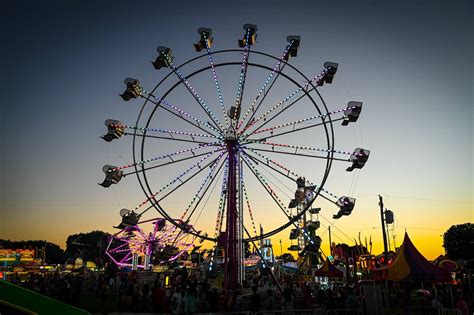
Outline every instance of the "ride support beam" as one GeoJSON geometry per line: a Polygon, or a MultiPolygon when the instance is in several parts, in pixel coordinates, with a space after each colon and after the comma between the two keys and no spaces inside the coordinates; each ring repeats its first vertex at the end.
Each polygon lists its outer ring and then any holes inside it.
{"type": "Polygon", "coordinates": [[[225,267],[224,286],[226,290],[235,290],[238,286],[238,273],[240,262],[240,256],[238,252],[238,231],[237,226],[238,222],[237,213],[237,205],[236,170],[237,166],[236,161],[237,140],[227,140],[227,146],[229,162],[227,186],[227,191],[228,201],[227,205],[226,226],[225,262],[225,267]]]}

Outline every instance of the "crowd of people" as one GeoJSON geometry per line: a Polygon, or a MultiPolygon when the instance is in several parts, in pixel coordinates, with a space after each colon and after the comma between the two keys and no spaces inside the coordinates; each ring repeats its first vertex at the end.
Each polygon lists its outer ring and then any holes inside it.
{"type": "MultiPolygon", "coordinates": [[[[181,314],[251,311],[252,312],[280,310],[290,311],[297,309],[316,309],[322,312],[334,309],[352,310],[361,314],[366,313],[368,300],[364,296],[363,287],[344,285],[325,287],[314,281],[298,281],[290,276],[280,280],[280,287],[268,276],[248,277],[243,287],[228,291],[216,286],[206,278],[199,278],[194,274],[190,274],[184,267],[169,274],[152,274],[145,280],[133,272],[122,272],[112,275],[106,275],[92,272],[82,273],[60,273],[38,274],[32,273],[22,278],[16,276],[10,277],[9,281],[75,306],[85,308],[84,299],[91,295],[101,304],[104,312],[168,313],[181,314]],[[105,300],[113,301],[112,305],[105,306],[105,300]]],[[[446,285],[433,287],[426,289],[413,285],[407,286],[394,283],[389,285],[381,285],[385,308],[457,308],[463,314],[471,314],[472,306],[472,291],[468,285],[450,287],[446,285]]]]}

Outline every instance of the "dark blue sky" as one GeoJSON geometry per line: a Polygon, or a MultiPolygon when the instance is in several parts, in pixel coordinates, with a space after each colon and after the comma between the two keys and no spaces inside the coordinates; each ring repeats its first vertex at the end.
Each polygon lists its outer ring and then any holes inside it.
{"type": "MultiPolygon", "coordinates": [[[[106,162],[127,163],[131,155],[129,142],[108,147],[97,137],[104,132],[103,120],[110,117],[134,123],[140,103],[124,103],[117,96],[123,89],[122,79],[128,76],[137,76],[149,89],[165,74],[154,70],[149,62],[155,58],[157,45],[172,46],[178,64],[196,55],[191,46],[197,39],[196,29],[201,26],[213,27],[215,36],[215,49],[235,48],[245,22],[259,24],[259,36],[255,49],[279,56],[285,44],[286,35],[299,34],[302,38],[300,55],[291,62],[311,78],[319,72],[324,61],[333,60],[341,64],[334,86],[323,92],[332,103],[330,108],[339,109],[341,103],[354,99],[363,101],[365,106],[360,125],[340,135],[338,142],[346,150],[361,144],[374,151],[369,164],[359,176],[356,191],[361,208],[353,222],[341,223],[351,227],[370,218],[376,194],[435,200],[456,200],[462,203],[419,204],[411,199],[391,199],[393,207],[399,210],[400,226],[408,226],[411,208],[419,209],[418,218],[439,210],[443,227],[472,220],[473,134],[473,58],[473,6],[469,1],[241,1],[224,4],[220,1],[15,1],[3,5],[1,22],[2,26],[1,177],[1,210],[4,214],[0,228],[0,237],[56,239],[59,244],[70,233],[91,229],[109,229],[116,220],[118,207],[136,205],[144,198],[135,182],[114,192],[99,190],[94,182],[101,181],[100,167],[106,162]],[[53,218],[62,224],[52,231],[44,218],[53,218]],[[447,207],[458,214],[451,219],[440,212],[447,207]],[[98,217],[93,222],[83,219],[92,216],[98,217]]],[[[327,184],[338,194],[347,193],[354,178],[336,171],[327,184]]]]}

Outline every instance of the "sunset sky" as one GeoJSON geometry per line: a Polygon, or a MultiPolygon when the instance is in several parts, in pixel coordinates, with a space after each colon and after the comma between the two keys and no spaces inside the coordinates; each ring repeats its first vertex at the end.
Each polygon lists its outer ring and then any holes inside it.
{"type": "MultiPolygon", "coordinates": [[[[360,119],[346,128],[335,122],[335,149],[348,151],[360,146],[372,151],[366,167],[351,173],[345,172],[346,164],[335,161],[325,187],[338,196],[349,195],[358,199],[352,215],[335,221],[330,218],[338,210],[325,201],[316,201],[321,208],[323,250],[328,251],[327,226],[333,224],[333,241],[351,243],[354,237],[372,238],[375,253],[382,251],[378,194],[383,196],[386,207],[395,213],[394,235],[398,247],[406,230],[420,251],[431,260],[443,252],[442,235],[451,225],[473,222],[473,40],[472,3],[465,1],[436,2],[428,1],[237,1],[226,4],[222,1],[53,1],[8,3],[1,21],[4,41],[2,48],[1,154],[0,237],[14,240],[45,239],[63,246],[68,235],[95,230],[111,232],[120,219],[118,212],[122,207],[132,209],[146,199],[135,176],[130,176],[108,190],[96,185],[103,180],[103,164],[124,165],[132,162],[132,136],[108,144],[98,137],[106,132],[104,121],[113,117],[128,125],[135,125],[143,100],[125,102],[117,95],[124,90],[123,79],[130,76],[138,78],[147,90],[151,90],[170,70],[155,70],[150,62],[156,58],[156,47],[171,46],[177,65],[206,52],[196,53],[191,45],[199,40],[197,29],[204,26],[214,30],[213,50],[237,49],[237,40],[243,36],[243,23],[258,24],[258,38],[252,49],[280,57],[288,35],[301,35],[301,44],[298,56],[289,62],[310,78],[321,72],[324,61],[339,62],[339,68],[332,85],[325,85],[319,89],[330,111],[341,109],[351,100],[362,101],[364,105],[360,119]]],[[[284,218],[255,180],[249,180],[248,191],[257,224],[269,230],[284,223],[284,218]]],[[[189,81],[223,121],[211,74],[208,69],[189,81]]],[[[239,71],[237,66],[227,70],[217,69],[226,106],[235,101],[239,71]]],[[[250,68],[244,93],[243,112],[247,109],[270,71],[250,68]]],[[[321,161],[299,160],[285,157],[280,160],[311,180],[319,183],[321,161]]],[[[203,211],[198,226],[213,234],[219,184],[203,211]]],[[[182,213],[199,186],[200,180],[165,204],[174,214],[182,213]]],[[[189,93],[181,86],[170,97],[170,101],[192,113],[200,113],[189,93]]],[[[154,192],[185,170],[185,166],[174,166],[154,176],[152,183],[154,192]]],[[[301,137],[289,137],[279,142],[319,147],[322,128],[301,137]]],[[[289,81],[278,79],[279,85],[266,103],[267,109],[296,89],[289,81]]],[[[146,156],[151,157],[185,148],[164,142],[146,149],[146,156]]],[[[283,178],[268,177],[280,188],[282,200],[287,203],[294,187],[283,178]]],[[[158,115],[152,127],[196,132],[158,115]]],[[[303,106],[282,118],[281,123],[314,115],[303,106]]],[[[273,237],[275,253],[280,254],[279,239],[283,240],[283,249],[289,246],[288,229],[273,237]]],[[[251,54],[252,60],[272,67],[275,62],[261,59],[251,54]]],[[[159,215],[151,210],[143,216],[148,219],[159,215]]],[[[241,54],[233,54],[233,61],[241,61],[241,54]]],[[[205,56],[199,66],[209,65],[205,56]]],[[[295,76],[297,83],[304,84],[303,78],[295,76]]],[[[196,68],[182,68],[185,74],[196,68]]],[[[225,62],[216,55],[214,62],[225,62]]]]}

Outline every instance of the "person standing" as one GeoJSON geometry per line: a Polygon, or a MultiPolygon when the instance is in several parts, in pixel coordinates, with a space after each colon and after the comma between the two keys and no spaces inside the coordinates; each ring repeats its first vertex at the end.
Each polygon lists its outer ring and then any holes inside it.
{"type": "Polygon", "coordinates": [[[172,309],[172,313],[175,314],[179,314],[183,313],[183,296],[182,296],[180,286],[176,287],[174,294],[173,294],[171,303],[172,309]]]}
{"type": "Polygon", "coordinates": [[[275,300],[273,295],[273,291],[271,290],[267,290],[267,296],[264,302],[263,307],[265,311],[269,311],[274,310],[275,304],[275,300]]]}
{"type": "Polygon", "coordinates": [[[258,287],[256,286],[252,286],[252,291],[251,300],[250,311],[254,313],[257,312],[259,312],[261,309],[261,300],[260,296],[257,292],[258,287]]]}

